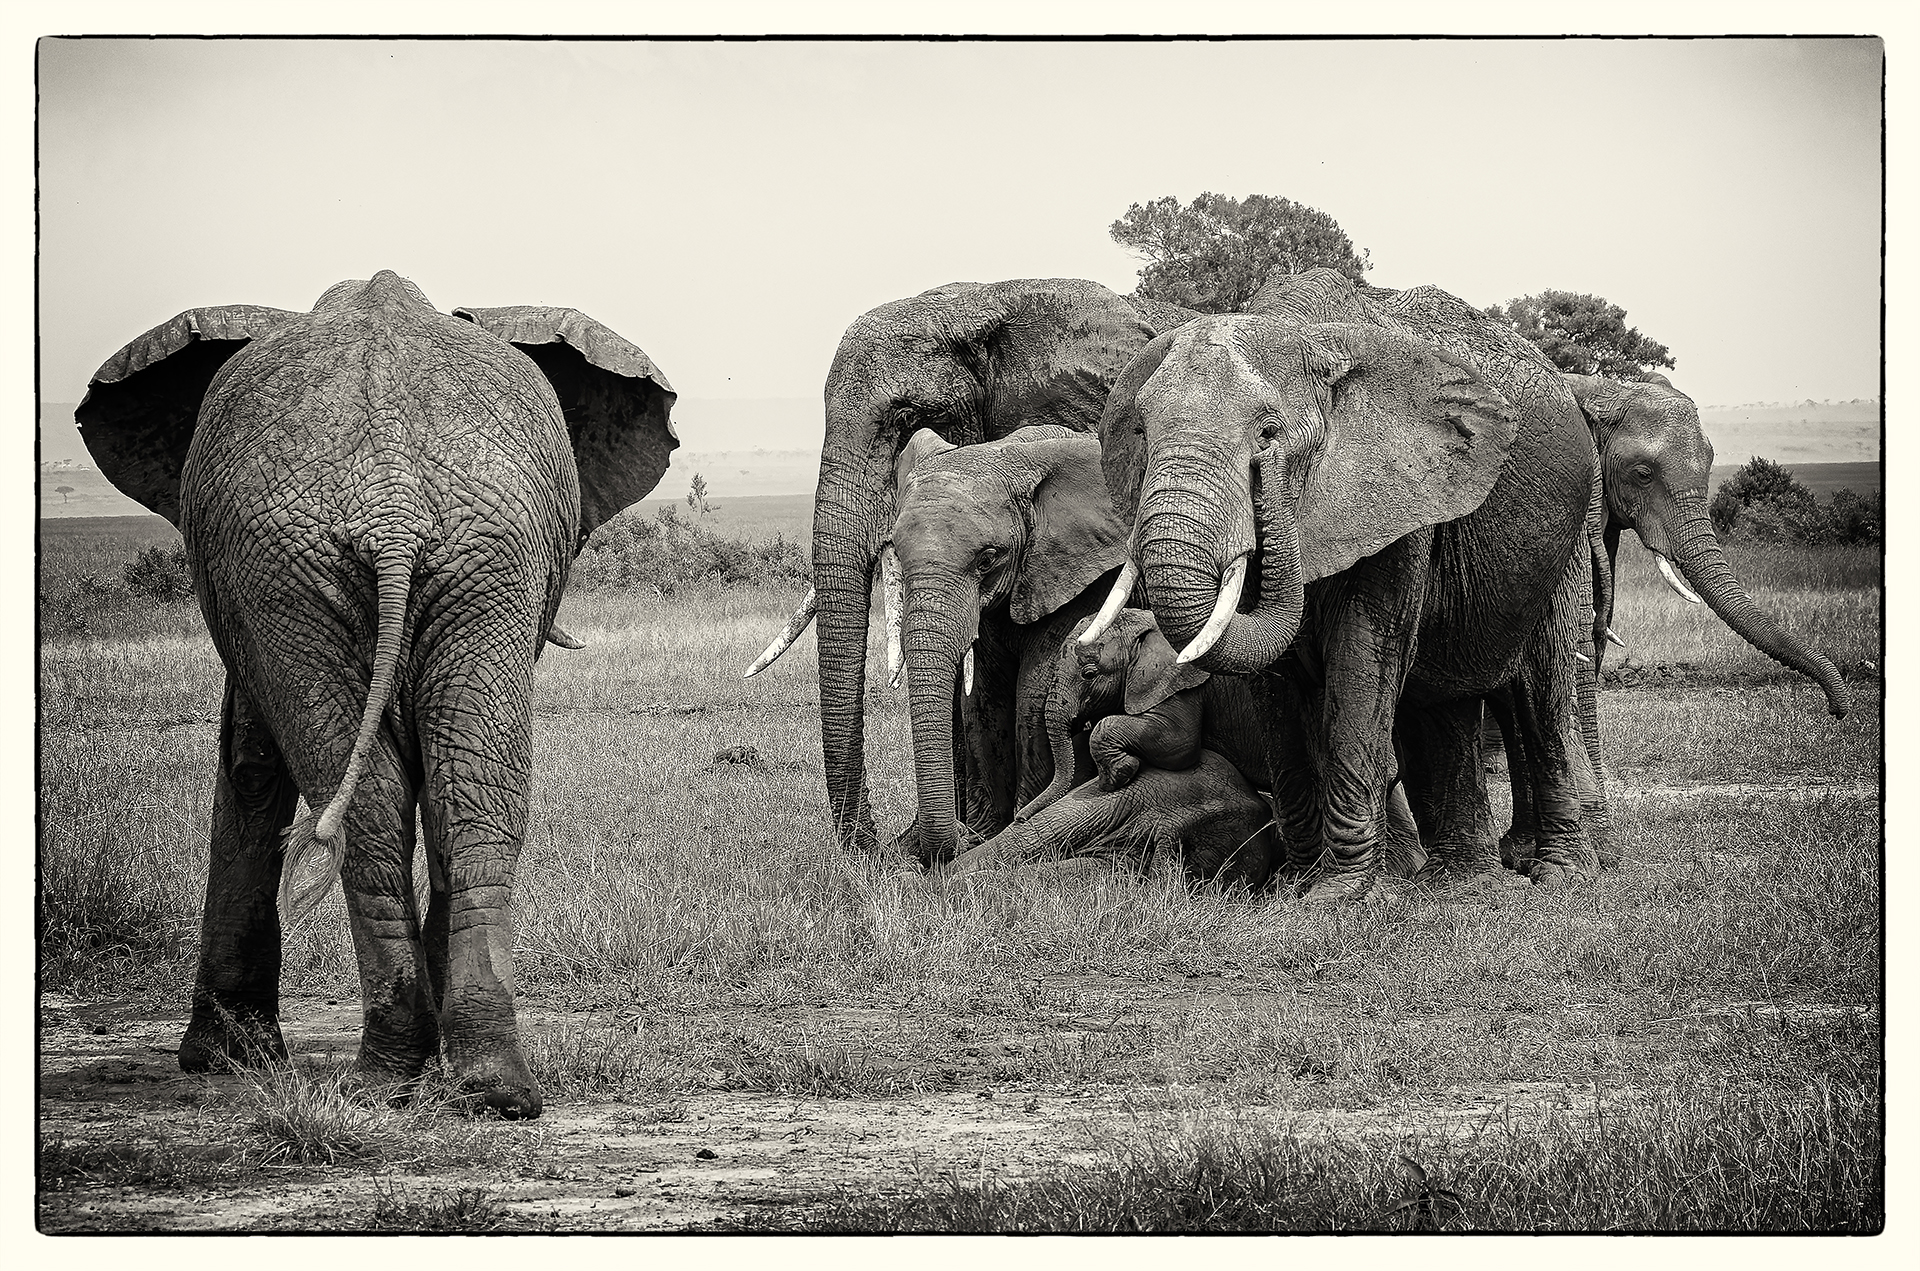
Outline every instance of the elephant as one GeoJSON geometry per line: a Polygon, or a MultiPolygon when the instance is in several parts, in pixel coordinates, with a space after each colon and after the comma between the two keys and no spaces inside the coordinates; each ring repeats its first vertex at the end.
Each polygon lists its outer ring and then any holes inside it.
{"type": "Polygon", "coordinates": [[[1041,425],[1019,429],[1001,440],[956,447],[928,428],[916,431],[896,462],[898,516],[883,549],[890,671],[907,673],[919,805],[917,819],[898,845],[928,865],[943,864],[964,841],[957,824],[953,694],[957,677],[978,727],[966,739],[978,818],[966,829],[990,836],[1052,775],[1043,715],[1055,654],[1076,620],[1091,617],[1119,569],[1126,531],[1112,511],[1101,469],[1098,438],[1059,426],[1041,425]],[[976,646],[1002,651],[991,660],[975,655],[976,646]]]}
{"type": "MultiPolygon", "coordinates": [[[[756,675],[780,655],[818,614],[818,667],[825,784],[832,824],[843,847],[872,851],[877,842],[867,794],[864,737],[864,701],[869,613],[876,559],[895,518],[893,462],[913,433],[927,427],[958,447],[998,439],[1027,424],[1053,424],[1093,432],[1113,379],[1146,342],[1196,316],[1192,311],[1137,297],[1122,297],[1096,283],[1074,279],[1028,279],[986,284],[957,282],[881,306],[857,318],[842,336],[824,386],[825,431],[814,511],[814,585],[785,628],[748,672],[756,675]]],[[[976,677],[997,684],[1011,677],[1012,652],[983,642],[975,656],[976,677]]],[[[1014,745],[1002,719],[985,748],[1005,753],[1014,745]]],[[[969,734],[982,726],[963,700],[960,708],[969,734]]],[[[986,808],[968,808],[970,817],[989,821],[986,808]]]]}
{"type": "Polygon", "coordinates": [[[1074,857],[1107,857],[1137,863],[1156,852],[1179,856],[1190,879],[1258,889],[1269,881],[1277,854],[1272,835],[1271,808],[1229,757],[1203,746],[1191,767],[1178,771],[1143,766],[1134,781],[1109,794],[1090,781],[955,858],[947,872],[948,880],[960,879],[984,869],[1014,867],[1074,857]]]}
{"type": "MultiPolygon", "coordinates": [[[[1122,607],[1091,645],[1079,641],[1091,621],[1077,625],[1059,652],[1045,720],[1053,758],[1053,778],[1047,789],[1022,808],[1015,821],[1030,820],[1071,790],[1093,780],[1102,793],[1121,789],[1145,768],[1184,772],[1200,760],[1204,748],[1227,758],[1253,790],[1270,785],[1266,727],[1245,677],[1210,674],[1189,663],[1182,665],[1149,611],[1122,607]]],[[[1411,878],[1426,862],[1403,788],[1396,781],[1386,801],[1384,836],[1389,873],[1411,878]]],[[[1056,844],[1061,851],[1079,850],[1069,835],[1056,844]]]]}
{"type": "Polygon", "coordinates": [[[1539,831],[1533,881],[1561,885],[1598,867],[1585,831],[1565,727],[1573,689],[1566,629],[1553,623],[1554,601],[1584,534],[1596,458],[1581,412],[1550,362],[1515,332],[1438,288],[1362,289],[1327,269],[1286,278],[1249,313],[1202,317],[1149,343],[1117,379],[1101,418],[1103,464],[1116,510],[1136,527],[1114,597],[1139,584],[1180,659],[1212,671],[1251,675],[1269,727],[1276,821],[1307,899],[1330,901],[1369,895],[1379,872],[1378,832],[1397,760],[1434,877],[1498,871],[1478,753],[1481,699],[1510,687],[1527,750],[1539,831]]]}
{"type": "MultiPolygon", "coordinates": [[[[1759,610],[1720,552],[1708,513],[1707,486],[1715,451],[1702,430],[1695,403],[1659,373],[1643,373],[1639,381],[1567,373],[1563,376],[1589,425],[1599,453],[1604,495],[1603,543],[1609,578],[1622,531],[1631,527],[1655,559],[1663,578],[1676,593],[1692,603],[1705,602],[1721,620],[1756,649],[1821,685],[1831,716],[1844,718],[1850,707],[1850,690],[1832,661],[1783,630],[1759,610]]],[[[1611,629],[1614,601],[1610,589],[1594,596],[1600,629],[1611,629]]]]}
{"type": "Polygon", "coordinates": [[[551,625],[572,560],[592,529],[653,489],[678,443],[670,418],[675,392],[644,352],[577,310],[526,306],[438,312],[414,283],[388,271],[330,287],[306,314],[242,304],[194,309],[138,337],[100,367],[76,413],[86,442],[109,480],[182,530],[200,606],[226,672],[199,964],[179,1064],[190,1073],[287,1054],[277,1019],[282,923],[297,921],[339,873],[362,981],[363,1033],[352,1082],[403,1099],[441,1046],[468,1103],[512,1119],[538,1116],[544,1100],[517,1038],[510,899],[529,808],[532,672],[544,642],[571,643],[551,625]],[[431,893],[423,925],[412,888],[416,806],[424,829],[431,893]]]}
{"type": "MultiPolygon", "coordinates": [[[[1589,531],[1594,540],[1591,600],[1593,635],[1581,648],[1586,661],[1579,667],[1579,724],[1591,753],[1594,782],[1603,789],[1604,767],[1598,752],[1597,689],[1607,643],[1622,643],[1611,628],[1615,618],[1612,579],[1621,532],[1631,527],[1655,558],[1663,578],[1685,600],[1708,605],[1750,644],[1822,686],[1831,715],[1843,718],[1850,708],[1850,691],[1831,660],[1790,635],[1760,612],[1725,560],[1712,531],[1705,498],[1715,450],[1701,428],[1696,404],[1660,373],[1641,372],[1636,380],[1564,372],[1562,377],[1582,410],[1599,454],[1589,531]]],[[[1503,856],[1524,863],[1531,855],[1531,810],[1522,781],[1515,781],[1515,827],[1503,844],[1503,856]]],[[[1521,772],[1523,748],[1509,726],[1504,732],[1510,772],[1521,772]]],[[[1603,864],[1618,859],[1602,847],[1603,864]]]]}

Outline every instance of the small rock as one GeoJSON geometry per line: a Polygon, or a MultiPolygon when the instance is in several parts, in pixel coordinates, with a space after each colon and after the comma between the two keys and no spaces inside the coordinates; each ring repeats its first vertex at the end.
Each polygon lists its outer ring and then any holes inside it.
{"type": "Polygon", "coordinates": [[[89,1030],[92,1035],[106,1035],[111,1031],[105,1023],[94,1023],[89,1030]]]}
{"type": "Polygon", "coordinates": [[[723,764],[734,764],[757,768],[764,768],[765,764],[756,747],[749,745],[737,745],[715,752],[712,762],[716,765],[723,764]]]}
{"type": "Polygon", "coordinates": [[[980,1092],[977,1097],[982,1100],[994,1100],[996,1097],[994,1090],[988,1089],[980,1092]]]}
{"type": "Polygon", "coordinates": [[[631,1197],[636,1195],[637,1188],[623,1186],[615,1188],[613,1193],[616,1198],[631,1197]]]}
{"type": "Polygon", "coordinates": [[[696,1152],[695,1154],[698,1159],[708,1160],[717,1159],[718,1153],[711,1149],[703,1147],[696,1152]]]}

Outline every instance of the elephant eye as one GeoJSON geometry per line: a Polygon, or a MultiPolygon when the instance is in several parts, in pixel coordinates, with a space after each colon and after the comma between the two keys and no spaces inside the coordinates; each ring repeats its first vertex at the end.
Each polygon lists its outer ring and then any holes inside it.
{"type": "Polygon", "coordinates": [[[1643,483],[1651,480],[1653,472],[1649,465],[1642,463],[1635,465],[1632,471],[1635,479],[1643,483]]]}
{"type": "Polygon", "coordinates": [[[894,428],[904,431],[910,429],[915,417],[915,409],[909,404],[897,404],[890,411],[890,422],[894,428]]]}

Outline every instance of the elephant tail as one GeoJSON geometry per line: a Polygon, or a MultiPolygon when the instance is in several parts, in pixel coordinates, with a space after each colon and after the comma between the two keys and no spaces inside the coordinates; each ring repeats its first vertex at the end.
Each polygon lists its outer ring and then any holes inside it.
{"type": "Polygon", "coordinates": [[[343,821],[355,791],[364,774],[381,721],[392,699],[415,560],[415,551],[409,544],[389,542],[376,549],[374,565],[377,607],[376,638],[369,689],[358,732],[342,781],[316,823],[310,807],[285,833],[280,905],[283,923],[296,921],[317,904],[339,871],[347,852],[343,821]]]}

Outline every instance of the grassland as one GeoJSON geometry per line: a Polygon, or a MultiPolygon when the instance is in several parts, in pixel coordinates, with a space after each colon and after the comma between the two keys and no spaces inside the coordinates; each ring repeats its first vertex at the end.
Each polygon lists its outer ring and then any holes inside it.
{"type": "MultiPolygon", "coordinates": [[[[338,893],[289,935],[285,979],[294,1068],[207,1080],[170,1067],[186,1011],[202,886],[220,669],[192,604],[155,604],[103,589],[74,601],[79,577],[111,578],[141,542],[86,528],[43,537],[41,696],[42,1220],[45,1229],[609,1230],[636,1227],[904,1230],[1580,1229],[1873,1230],[1882,1222],[1880,679],[1878,554],[1734,549],[1761,606],[1854,672],[1855,713],[1829,720],[1816,688],[1774,666],[1664,587],[1636,545],[1624,551],[1617,627],[1641,661],[1675,668],[1660,684],[1608,690],[1601,703],[1624,866],[1589,888],[1549,895],[1516,884],[1434,893],[1401,889],[1337,912],[1188,888],[1168,869],[1082,882],[1012,876],[957,889],[836,848],[823,815],[812,637],[753,682],[738,678],[798,598],[785,589],[690,589],[669,607],[626,591],[569,597],[561,621],[590,648],[549,651],[537,672],[536,793],[515,911],[525,1031],[550,1107],[532,1127],[466,1122],[433,1097],[405,1110],[341,1102],[326,1079],[352,1051],[358,987],[338,893]],[[62,603],[89,609],[86,635],[49,616],[62,603]],[[735,745],[754,746],[756,764],[714,761],[735,745]]],[[[904,703],[875,686],[868,706],[875,813],[885,831],[905,823],[913,798],[904,703]]],[[[772,516],[752,536],[804,528],[772,516]]]]}

